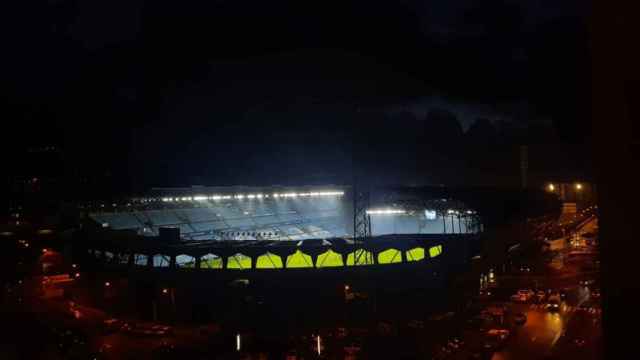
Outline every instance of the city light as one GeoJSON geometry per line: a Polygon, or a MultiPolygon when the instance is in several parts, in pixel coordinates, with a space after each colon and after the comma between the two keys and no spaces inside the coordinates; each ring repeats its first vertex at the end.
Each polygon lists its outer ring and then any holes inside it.
{"type": "Polygon", "coordinates": [[[350,290],[350,286],[348,285],[344,285],[344,287],[345,291],[349,291],[350,290]]]}
{"type": "Polygon", "coordinates": [[[581,190],[582,188],[582,184],[578,183],[575,185],[576,190],[581,190]]]}
{"type": "Polygon", "coordinates": [[[109,283],[108,281],[104,283],[105,288],[106,287],[110,287],[111,286],[110,281],[109,283]]]}
{"type": "Polygon", "coordinates": [[[236,350],[239,351],[241,350],[241,339],[240,334],[237,334],[236,337],[236,350]]]}
{"type": "Polygon", "coordinates": [[[48,250],[45,248],[43,248],[42,251],[43,253],[47,253],[48,250]]]}
{"type": "Polygon", "coordinates": [[[168,293],[168,289],[167,288],[163,288],[162,291],[163,294],[167,294],[168,293]]]}
{"type": "Polygon", "coordinates": [[[321,339],[319,334],[317,337],[316,346],[317,350],[317,354],[320,355],[321,355],[321,339]]]}
{"type": "Polygon", "coordinates": [[[547,187],[547,188],[549,191],[553,191],[555,190],[555,186],[553,184],[549,184],[547,187]]]}
{"type": "Polygon", "coordinates": [[[80,276],[80,273],[75,273],[74,277],[77,278],[81,277],[80,276]]]}
{"type": "Polygon", "coordinates": [[[399,209],[370,209],[372,210],[367,210],[366,213],[370,215],[384,215],[401,214],[405,214],[406,212],[405,210],[399,209]]]}

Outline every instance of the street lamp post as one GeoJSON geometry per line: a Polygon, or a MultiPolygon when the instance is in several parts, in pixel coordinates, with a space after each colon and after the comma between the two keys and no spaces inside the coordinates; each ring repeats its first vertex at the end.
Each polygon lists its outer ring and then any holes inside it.
{"type": "Polygon", "coordinates": [[[575,185],[576,201],[577,203],[580,199],[580,194],[583,188],[583,185],[581,183],[576,183],[575,185]]]}

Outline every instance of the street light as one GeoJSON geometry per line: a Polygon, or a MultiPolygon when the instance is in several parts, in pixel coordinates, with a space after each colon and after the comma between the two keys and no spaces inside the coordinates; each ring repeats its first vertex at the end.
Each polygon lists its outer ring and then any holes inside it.
{"type": "Polygon", "coordinates": [[[582,184],[578,183],[577,182],[575,186],[576,190],[582,190],[582,184]]]}
{"type": "Polygon", "coordinates": [[[111,286],[110,281],[109,283],[108,281],[104,283],[105,287],[110,287],[111,286]]]}
{"type": "Polygon", "coordinates": [[[550,183],[547,187],[548,190],[552,192],[555,190],[555,186],[554,185],[550,183]]]}

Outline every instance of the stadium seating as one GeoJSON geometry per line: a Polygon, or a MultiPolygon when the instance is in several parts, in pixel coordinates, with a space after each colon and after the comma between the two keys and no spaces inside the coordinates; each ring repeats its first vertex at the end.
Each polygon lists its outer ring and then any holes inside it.
{"type": "Polygon", "coordinates": [[[95,221],[114,229],[135,229],[140,235],[157,236],[159,227],[178,227],[184,240],[228,239],[235,240],[253,240],[260,239],[283,240],[302,240],[314,238],[328,238],[347,235],[346,216],[342,201],[338,199],[310,198],[300,199],[263,199],[219,201],[195,201],[182,203],[178,206],[158,206],[154,208],[138,208],[133,211],[109,212],[94,213],[90,215],[95,221]]]}

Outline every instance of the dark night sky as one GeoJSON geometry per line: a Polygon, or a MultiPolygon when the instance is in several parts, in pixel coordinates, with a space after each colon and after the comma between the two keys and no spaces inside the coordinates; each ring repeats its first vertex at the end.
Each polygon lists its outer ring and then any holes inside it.
{"type": "Polygon", "coordinates": [[[2,26],[5,37],[2,78],[3,116],[15,129],[6,145],[5,155],[33,143],[51,143],[63,147],[67,161],[84,173],[110,172],[118,184],[136,189],[155,185],[311,182],[341,182],[350,177],[353,144],[370,159],[362,167],[406,175],[388,181],[407,181],[448,182],[472,161],[449,152],[445,143],[457,148],[466,138],[439,139],[446,133],[428,123],[427,111],[436,108],[451,111],[466,131],[479,116],[519,127],[553,124],[552,135],[535,141],[582,143],[588,138],[589,57],[586,7],[583,1],[448,0],[442,1],[345,2],[216,0],[187,5],[171,1],[118,0],[101,4],[84,1],[52,0],[16,5],[2,26]],[[419,167],[429,168],[428,173],[414,170],[419,167]]]}

